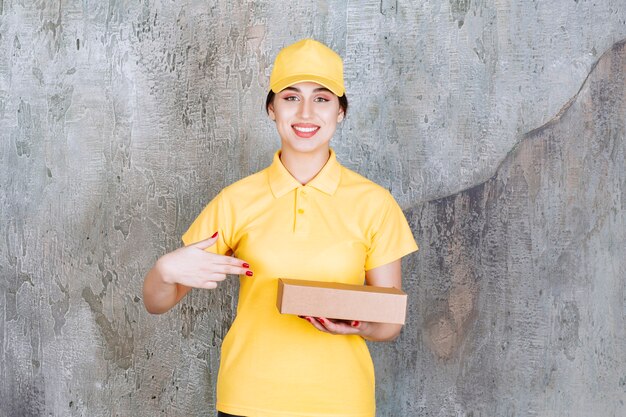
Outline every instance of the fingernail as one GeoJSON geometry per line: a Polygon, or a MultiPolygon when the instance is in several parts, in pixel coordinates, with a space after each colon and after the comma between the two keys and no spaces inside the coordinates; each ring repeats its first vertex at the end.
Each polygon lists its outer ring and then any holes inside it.
{"type": "Polygon", "coordinates": [[[252,276],[253,274],[253,272],[251,271],[246,271],[246,275],[248,276],[252,276]]]}
{"type": "Polygon", "coordinates": [[[304,318],[311,323],[312,323],[312,319],[309,317],[304,318]]]}
{"type": "Polygon", "coordinates": [[[242,266],[245,268],[249,268],[249,264],[244,262],[242,266]]]}
{"type": "Polygon", "coordinates": [[[218,234],[217,230],[211,237],[211,238],[215,238],[218,234]]]}
{"type": "Polygon", "coordinates": [[[352,327],[356,327],[359,326],[360,322],[358,321],[353,321],[352,323],[352,327]]]}
{"type": "Polygon", "coordinates": [[[320,318],[316,318],[319,322],[323,324],[324,323],[324,319],[320,318]]]}
{"type": "Polygon", "coordinates": [[[305,319],[305,317],[301,315],[298,315],[299,318],[304,319],[305,319]]]}

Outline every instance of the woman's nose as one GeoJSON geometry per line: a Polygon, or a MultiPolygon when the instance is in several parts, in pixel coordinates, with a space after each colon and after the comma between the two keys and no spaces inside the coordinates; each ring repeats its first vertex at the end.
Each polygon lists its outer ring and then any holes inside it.
{"type": "Polygon", "coordinates": [[[312,109],[312,103],[311,103],[307,100],[302,100],[300,106],[299,111],[300,109],[300,117],[304,118],[308,118],[311,117],[312,109]]]}

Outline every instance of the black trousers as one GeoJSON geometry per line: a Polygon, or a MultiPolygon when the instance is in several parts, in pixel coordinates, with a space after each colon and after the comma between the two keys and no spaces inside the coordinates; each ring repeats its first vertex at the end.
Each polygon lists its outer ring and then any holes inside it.
{"type": "Polygon", "coordinates": [[[225,413],[220,411],[218,411],[218,413],[217,417],[244,417],[242,416],[237,416],[230,414],[225,413]]]}

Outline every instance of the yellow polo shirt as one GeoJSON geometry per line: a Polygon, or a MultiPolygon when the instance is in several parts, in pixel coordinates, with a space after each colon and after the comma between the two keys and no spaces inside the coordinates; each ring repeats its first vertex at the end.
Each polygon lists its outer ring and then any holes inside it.
{"type": "Polygon", "coordinates": [[[365,271],[394,261],[416,250],[417,246],[402,211],[388,191],[338,163],[332,148],[329,160],[315,178],[306,185],[301,184],[283,167],[277,151],[270,166],[223,189],[205,208],[182,237],[186,245],[205,239],[219,230],[219,241],[208,250],[222,255],[232,249],[233,255],[250,263],[254,277],[240,276],[240,290],[236,318],[223,341],[217,387],[217,409],[227,413],[250,417],[373,417],[375,413],[375,382],[373,365],[365,340],[360,336],[332,335],[318,331],[309,322],[292,315],[281,315],[276,308],[277,278],[284,278],[364,284],[365,271]]]}

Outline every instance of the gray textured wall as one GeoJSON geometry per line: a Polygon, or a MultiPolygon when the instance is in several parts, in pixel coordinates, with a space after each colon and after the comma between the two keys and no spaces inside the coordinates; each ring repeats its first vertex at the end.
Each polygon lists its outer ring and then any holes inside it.
{"type": "Polygon", "coordinates": [[[341,162],[389,188],[405,209],[422,250],[405,260],[405,288],[410,295],[409,320],[398,342],[370,344],[377,369],[378,416],[622,416],[626,409],[626,160],[626,36],[626,6],[623,0],[485,1],[166,1],[0,1],[0,416],[212,415],[220,343],[234,315],[237,287],[234,279],[213,292],[194,291],[171,313],[157,317],[146,314],[140,298],[143,274],[160,255],[179,246],[179,236],[218,189],[267,165],[280,141],[262,109],[271,61],[281,46],[308,35],[324,41],[343,55],[351,113],[333,142],[341,162]]]}

